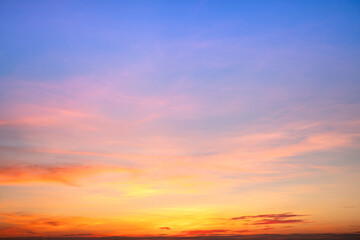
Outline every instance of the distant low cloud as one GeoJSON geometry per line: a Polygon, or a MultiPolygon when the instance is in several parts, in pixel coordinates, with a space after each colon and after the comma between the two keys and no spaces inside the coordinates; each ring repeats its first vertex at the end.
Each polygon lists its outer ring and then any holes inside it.
{"type": "Polygon", "coordinates": [[[286,220],[270,219],[264,219],[259,221],[258,221],[252,224],[255,225],[272,224],[276,224],[293,223],[301,223],[305,221],[298,219],[290,220],[286,220]]]}
{"type": "Polygon", "coordinates": [[[82,234],[67,234],[63,236],[65,237],[90,237],[95,236],[93,234],[89,233],[86,233],[82,234]]]}
{"type": "Polygon", "coordinates": [[[52,216],[37,214],[19,212],[17,213],[0,213],[0,225],[4,227],[0,227],[0,236],[39,236],[44,231],[55,231],[59,229],[65,229],[70,226],[78,228],[82,226],[85,218],[79,217],[66,217],[52,216]]]}
{"type": "Polygon", "coordinates": [[[185,231],[181,232],[181,235],[212,235],[220,234],[225,233],[230,231],[226,229],[213,229],[211,230],[195,230],[185,231]]]}
{"type": "Polygon", "coordinates": [[[237,220],[256,219],[251,223],[249,224],[254,225],[261,225],[280,224],[302,223],[305,221],[301,219],[293,219],[291,218],[304,216],[306,215],[301,215],[290,213],[282,213],[280,214],[267,214],[257,215],[243,216],[230,218],[229,220],[237,220]]]}
{"type": "Polygon", "coordinates": [[[171,230],[171,228],[169,227],[161,227],[158,229],[165,230],[171,230]]]}
{"type": "Polygon", "coordinates": [[[300,215],[289,213],[283,213],[281,214],[268,214],[258,215],[244,216],[231,218],[230,220],[236,220],[252,218],[282,218],[286,218],[299,216],[303,216],[304,215],[300,215]]]}

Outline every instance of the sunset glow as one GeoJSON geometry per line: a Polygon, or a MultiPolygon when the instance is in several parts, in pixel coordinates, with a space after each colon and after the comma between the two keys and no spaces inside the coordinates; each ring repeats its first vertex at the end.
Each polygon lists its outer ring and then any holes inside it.
{"type": "Polygon", "coordinates": [[[134,0],[112,1],[74,0],[0,0],[0,237],[37,236],[137,236],[224,236],[258,234],[329,233],[360,233],[360,1],[260,1],[204,1],[186,0],[182,1],[134,0]]]}

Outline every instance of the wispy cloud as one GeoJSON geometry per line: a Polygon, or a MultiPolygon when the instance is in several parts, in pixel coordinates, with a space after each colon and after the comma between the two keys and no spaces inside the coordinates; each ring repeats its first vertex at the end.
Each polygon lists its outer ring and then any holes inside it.
{"type": "Polygon", "coordinates": [[[10,165],[8,166],[0,166],[0,184],[4,185],[13,184],[45,183],[54,183],[67,185],[72,186],[79,186],[79,181],[86,178],[106,173],[132,173],[133,169],[116,166],[96,166],[74,165],[10,165]]]}
{"type": "Polygon", "coordinates": [[[303,223],[307,222],[301,219],[292,219],[295,217],[302,217],[307,215],[301,215],[290,213],[282,213],[280,214],[263,214],[259,215],[243,216],[230,218],[229,220],[243,220],[254,219],[254,220],[246,224],[257,225],[262,225],[281,224],[288,224],[299,223],[303,223]]]}
{"type": "Polygon", "coordinates": [[[225,229],[212,229],[210,230],[197,230],[183,231],[179,234],[182,235],[190,236],[197,235],[212,235],[223,234],[227,232],[229,232],[229,230],[225,229]]]}
{"type": "Polygon", "coordinates": [[[82,217],[71,217],[53,216],[37,214],[25,213],[18,212],[20,213],[0,213],[1,218],[0,223],[4,226],[0,230],[0,234],[3,236],[42,236],[44,232],[48,232],[50,235],[53,234],[57,235],[58,234],[62,235],[66,234],[67,228],[77,227],[81,233],[81,227],[91,224],[91,219],[86,218],[82,217]]]}

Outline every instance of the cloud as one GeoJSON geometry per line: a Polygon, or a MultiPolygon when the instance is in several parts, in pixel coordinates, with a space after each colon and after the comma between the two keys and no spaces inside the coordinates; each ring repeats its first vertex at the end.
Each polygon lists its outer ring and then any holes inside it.
{"type": "Polygon", "coordinates": [[[182,231],[181,234],[184,235],[209,235],[220,234],[225,233],[230,231],[226,229],[214,229],[212,230],[198,230],[182,231]]]}
{"type": "Polygon", "coordinates": [[[275,228],[267,227],[265,228],[261,229],[266,231],[267,230],[271,230],[275,228]]]}
{"type": "Polygon", "coordinates": [[[53,232],[55,233],[63,231],[67,228],[72,227],[81,230],[81,228],[87,225],[86,223],[91,224],[91,219],[86,218],[82,217],[74,217],[52,216],[37,214],[19,212],[17,213],[0,213],[0,224],[5,226],[0,229],[0,235],[5,236],[38,236],[45,232],[53,232]]]}
{"type": "Polygon", "coordinates": [[[305,215],[301,215],[290,213],[282,213],[280,214],[267,214],[257,215],[243,216],[230,218],[229,220],[243,220],[256,219],[249,224],[252,225],[262,225],[279,224],[304,223],[305,221],[301,219],[289,219],[289,218],[306,216],[305,215]]]}
{"type": "Polygon", "coordinates": [[[280,214],[264,214],[260,215],[244,216],[231,218],[230,220],[236,220],[252,218],[272,218],[279,219],[292,217],[301,216],[305,216],[303,215],[298,215],[290,213],[284,213],[280,214]]]}
{"type": "Polygon", "coordinates": [[[96,166],[74,165],[25,165],[17,164],[19,165],[0,166],[0,185],[14,184],[35,183],[53,183],[62,184],[70,186],[79,186],[78,180],[90,177],[105,173],[124,172],[128,173],[133,171],[130,169],[117,166],[96,166]]]}
{"type": "Polygon", "coordinates": [[[257,221],[254,223],[252,224],[255,225],[272,224],[276,224],[293,223],[302,223],[305,221],[297,219],[289,220],[284,220],[268,219],[262,219],[264,220],[257,221]]]}
{"type": "Polygon", "coordinates": [[[359,206],[360,206],[360,205],[345,205],[347,206],[343,206],[343,208],[355,208],[359,206]]]}
{"type": "Polygon", "coordinates": [[[80,234],[82,233],[78,234],[67,234],[63,236],[66,237],[94,237],[94,235],[90,233],[86,233],[80,234]]]}

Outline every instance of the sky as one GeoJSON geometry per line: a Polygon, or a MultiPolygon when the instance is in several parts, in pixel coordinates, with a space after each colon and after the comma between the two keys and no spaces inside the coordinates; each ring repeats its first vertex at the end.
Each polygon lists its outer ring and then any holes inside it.
{"type": "Polygon", "coordinates": [[[23,236],[210,236],[252,234],[335,233],[353,233],[360,230],[360,2],[347,0],[264,1],[256,0],[218,1],[96,0],[0,0],[0,236],[8,237],[23,236]]]}

